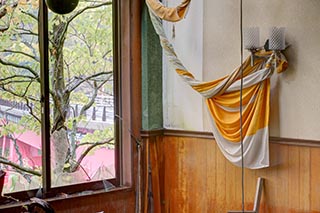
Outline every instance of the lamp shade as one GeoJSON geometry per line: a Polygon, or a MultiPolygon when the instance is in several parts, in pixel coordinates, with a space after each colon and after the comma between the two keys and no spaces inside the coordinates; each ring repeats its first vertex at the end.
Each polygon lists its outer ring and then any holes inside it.
{"type": "Polygon", "coordinates": [[[269,31],[269,49],[272,50],[284,50],[285,48],[285,28],[283,27],[271,27],[269,31]]]}
{"type": "Polygon", "coordinates": [[[79,0],[46,0],[46,3],[49,9],[53,12],[59,14],[66,14],[71,12],[77,7],[79,0]]]}
{"type": "Polygon", "coordinates": [[[258,27],[249,27],[244,29],[244,45],[245,49],[258,49],[260,46],[260,32],[258,27]]]}

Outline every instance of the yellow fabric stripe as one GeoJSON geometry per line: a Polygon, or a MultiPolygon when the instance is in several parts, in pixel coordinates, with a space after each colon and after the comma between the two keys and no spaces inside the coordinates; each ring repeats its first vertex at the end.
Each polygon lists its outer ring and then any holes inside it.
{"type": "Polygon", "coordinates": [[[185,70],[177,69],[176,68],[176,72],[181,76],[187,76],[194,79],[194,76],[189,72],[185,70]]]}
{"type": "MultiPolygon", "coordinates": [[[[215,103],[225,107],[234,108],[239,107],[240,105],[240,91],[234,91],[236,92],[226,93],[222,94],[224,95],[216,96],[214,97],[214,101],[215,103]]],[[[246,105],[255,94],[257,94],[257,90],[260,88],[257,86],[251,86],[253,87],[244,88],[243,91],[242,101],[243,105],[246,105]]]]}
{"type": "Polygon", "coordinates": [[[281,73],[282,72],[288,68],[288,64],[287,61],[281,60],[280,60],[278,65],[277,66],[277,73],[281,73]]]}
{"type": "MultiPolygon", "coordinates": [[[[192,88],[197,91],[199,92],[203,92],[211,89],[217,86],[224,80],[227,78],[229,78],[228,80],[222,88],[218,95],[224,93],[227,88],[233,83],[241,77],[239,75],[240,69],[239,67],[238,69],[234,71],[231,75],[228,75],[216,80],[208,82],[202,82],[197,85],[193,85],[192,88]]],[[[259,65],[260,67],[261,63],[265,60],[261,59],[256,60],[254,66],[250,66],[250,58],[248,57],[244,63],[243,66],[243,77],[247,76],[248,75],[256,70],[259,65]]],[[[184,73],[188,71],[184,71],[183,75],[187,75],[188,74],[184,73]]],[[[182,73],[177,71],[178,75],[180,73],[182,73]]]]}
{"type": "MultiPolygon", "coordinates": [[[[258,84],[253,86],[243,91],[244,100],[247,104],[243,111],[243,132],[244,136],[248,136],[253,135],[260,129],[267,127],[269,122],[269,107],[270,85],[270,80],[268,79],[258,84]],[[252,95],[256,95],[255,99],[252,103],[248,103],[248,98],[252,95]]],[[[234,93],[224,94],[218,97],[211,98],[206,100],[207,105],[212,117],[214,118],[217,128],[221,135],[226,139],[232,142],[240,142],[240,131],[239,127],[240,123],[240,118],[239,111],[231,112],[222,109],[219,105],[225,106],[230,106],[230,102],[221,100],[226,100],[231,96],[237,108],[239,106],[239,102],[233,99],[239,98],[239,92],[232,92],[234,93]]]]}
{"type": "Polygon", "coordinates": [[[224,76],[226,77],[223,77],[219,79],[212,81],[208,82],[204,82],[200,83],[197,85],[193,85],[192,88],[198,92],[203,92],[211,89],[219,85],[221,82],[222,81],[228,77],[229,76],[224,76]]]}
{"type": "Polygon", "coordinates": [[[180,21],[185,15],[189,4],[191,0],[183,0],[180,4],[180,5],[174,8],[165,7],[164,5],[159,2],[159,0],[146,0],[146,1],[149,6],[159,18],[160,18],[167,21],[174,22],[180,21]]]}

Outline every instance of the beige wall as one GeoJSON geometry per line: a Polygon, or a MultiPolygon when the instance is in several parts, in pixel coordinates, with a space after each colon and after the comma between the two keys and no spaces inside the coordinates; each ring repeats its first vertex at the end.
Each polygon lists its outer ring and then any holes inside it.
{"type": "MultiPolygon", "coordinates": [[[[164,127],[172,129],[203,129],[203,123],[201,118],[203,117],[202,106],[202,97],[183,82],[177,74],[167,64],[167,62],[164,57],[164,68],[163,72],[164,74],[163,85],[164,91],[163,95],[164,105],[163,109],[164,113],[164,127]]],[[[183,21],[176,23],[172,23],[164,22],[164,26],[167,33],[168,38],[174,46],[177,54],[183,61],[184,65],[191,70],[194,75],[198,78],[202,79],[203,61],[203,1],[192,1],[192,2],[187,14],[183,21]]],[[[180,0],[167,0],[163,1],[165,5],[170,7],[177,6],[180,2],[180,0]]]]}
{"type": "MultiPolygon", "coordinates": [[[[286,72],[279,75],[276,72],[272,78],[271,114],[270,121],[271,136],[320,140],[320,134],[320,67],[320,0],[243,0],[243,21],[244,27],[251,26],[260,26],[261,44],[267,39],[269,26],[282,26],[286,28],[286,37],[291,46],[284,52],[289,62],[289,68],[286,72]]],[[[192,27],[188,27],[189,33],[199,35],[192,38],[196,39],[203,38],[202,49],[203,53],[201,59],[194,57],[202,66],[202,73],[196,73],[197,78],[204,80],[212,80],[229,73],[240,64],[239,1],[233,0],[200,0],[192,2],[190,10],[198,4],[203,4],[203,13],[197,15],[203,17],[203,32],[195,31],[192,27]]],[[[202,122],[203,125],[187,127],[180,127],[191,130],[208,130],[209,126],[207,121],[205,110],[202,104],[187,104],[174,99],[176,105],[191,113],[182,113],[179,117],[192,117],[195,122],[202,122]],[[192,110],[200,112],[192,115],[192,110]]],[[[187,17],[184,22],[196,27],[198,20],[187,17]]],[[[188,46],[199,44],[199,40],[188,40],[184,43],[188,46]]],[[[184,35],[177,34],[175,40],[185,41],[184,35]]],[[[192,93],[192,89],[184,89],[185,94],[192,93]]],[[[167,111],[174,113],[174,109],[168,107],[167,111]]],[[[190,60],[181,57],[183,63],[190,60]]]]}

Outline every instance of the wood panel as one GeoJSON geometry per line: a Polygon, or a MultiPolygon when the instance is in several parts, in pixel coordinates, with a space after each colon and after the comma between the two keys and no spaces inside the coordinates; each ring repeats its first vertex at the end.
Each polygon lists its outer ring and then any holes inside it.
{"type": "MultiPolygon", "coordinates": [[[[161,141],[157,141],[158,158],[162,159],[159,163],[159,174],[163,179],[160,183],[162,206],[162,212],[170,213],[191,212],[226,212],[229,210],[241,210],[241,168],[235,167],[224,158],[213,139],[168,136],[164,136],[161,141]]],[[[308,147],[280,144],[270,144],[270,154],[271,167],[258,170],[251,170],[245,169],[245,208],[249,210],[253,207],[257,178],[261,177],[265,178],[265,187],[263,190],[262,200],[260,212],[270,212],[274,213],[281,212],[320,212],[320,148],[316,147],[308,147]]]]}
{"type": "Polygon", "coordinates": [[[319,201],[320,190],[320,149],[311,149],[310,158],[311,158],[310,163],[311,164],[313,169],[312,168],[310,178],[310,183],[316,183],[312,185],[311,184],[310,201],[310,212],[314,212],[319,211],[320,207],[320,199],[319,201]]]}
{"type": "Polygon", "coordinates": [[[216,200],[215,194],[216,190],[216,174],[210,171],[216,171],[216,165],[215,161],[216,157],[216,147],[214,143],[205,143],[206,151],[207,152],[202,154],[206,155],[207,162],[207,169],[206,176],[204,177],[206,184],[206,189],[204,192],[206,200],[207,211],[214,212],[216,200]]]}
{"type": "Polygon", "coordinates": [[[291,209],[299,209],[299,205],[300,185],[300,181],[299,183],[300,175],[300,161],[299,148],[297,147],[289,147],[290,158],[288,159],[289,169],[288,167],[289,172],[288,179],[289,186],[288,193],[290,194],[289,205],[291,209]],[[291,186],[296,186],[294,187],[289,187],[291,186]]]}

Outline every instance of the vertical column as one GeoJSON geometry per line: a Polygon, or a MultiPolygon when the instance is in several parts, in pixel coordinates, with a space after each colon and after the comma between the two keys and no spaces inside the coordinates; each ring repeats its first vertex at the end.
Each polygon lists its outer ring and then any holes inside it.
{"type": "Polygon", "coordinates": [[[162,93],[162,49],[160,45],[159,39],[153,28],[149,15],[148,10],[145,4],[142,11],[142,73],[142,130],[150,130],[159,129],[163,128],[163,116],[162,93]]]}

